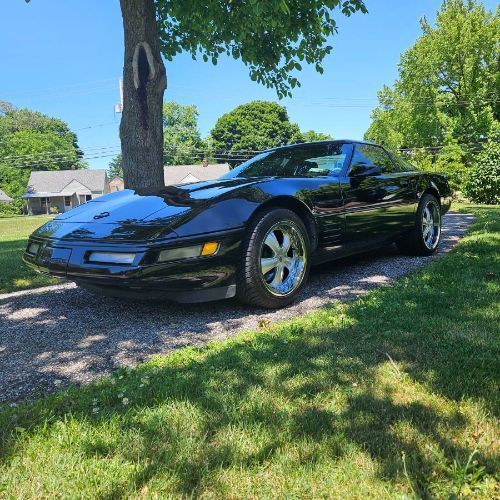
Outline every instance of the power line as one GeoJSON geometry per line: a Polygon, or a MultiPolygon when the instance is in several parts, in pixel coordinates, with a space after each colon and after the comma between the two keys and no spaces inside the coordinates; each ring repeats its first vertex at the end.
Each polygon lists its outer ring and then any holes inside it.
{"type": "MultiPolygon", "coordinates": [[[[68,158],[74,154],[75,150],[60,150],[43,153],[37,153],[4,157],[2,160],[15,160],[19,161],[27,159],[37,160],[38,159],[43,162],[50,161],[60,158],[68,158]]],[[[177,146],[164,147],[164,152],[170,152],[210,154],[210,149],[197,146],[181,145],[177,146]]],[[[248,149],[228,150],[216,150],[212,152],[219,155],[238,156],[253,156],[266,150],[252,150],[248,149]]],[[[85,149],[92,155],[102,152],[101,153],[116,151],[121,149],[121,145],[115,145],[91,147],[85,149]]],[[[399,148],[399,150],[404,151],[423,149],[437,149],[450,145],[446,145],[427,146],[423,146],[411,148],[399,148]]],[[[483,142],[457,143],[460,146],[472,146],[484,144],[489,138],[485,137],[483,142]]],[[[89,158],[87,154],[84,158],[89,158]]]]}
{"type": "MultiPolygon", "coordinates": [[[[262,151],[235,150],[233,151],[216,151],[211,153],[203,149],[188,146],[186,147],[179,146],[164,148],[163,153],[176,153],[180,155],[184,154],[202,158],[207,156],[215,159],[219,161],[244,161],[250,159],[262,151]]],[[[14,168],[29,168],[33,166],[38,166],[47,165],[59,162],[74,161],[74,157],[67,154],[63,154],[56,157],[47,158],[39,160],[32,160],[23,164],[11,165],[14,168]]],[[[86,159],[96,159],[113,157],[117,155],[119,146],[107,146],[100,148],[95,148],[102,151],[96,151],[91,156],[87,156],[86,159]]],[[[407,148],[401,148],[396,151],[403,153],[408,153],[414,151],[440,150],[450,145],[448,145],[407,148]]],[[[479,151],[484,142],[476,142],[474,143],[457,143],[458,146],[471,146],[471,152],[479,151]]]]}

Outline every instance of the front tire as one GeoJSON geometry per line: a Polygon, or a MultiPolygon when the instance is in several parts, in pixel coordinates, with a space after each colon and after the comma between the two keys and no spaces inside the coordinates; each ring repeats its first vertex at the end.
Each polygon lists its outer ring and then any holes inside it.
{"type": "Polygon", "coordinates": [[[303,287],[307,279],[310,265],[310,244],[308,232],[299,216],[290,210],[278,208],[272,208],[264,211],[250,226],[243,244],[243,254],[237,277],[237,297],[241,302],[255,306],[275,309],[283,307],[292,302],[303,287]]]}
{"type": "Polygon", "coordinates": [[[438,201],[432,194],[425,194],[421,199],[418,206],[416,214],[415,226],[411,232],[396,244],[401,252],[406,255],[427,256],[431,255],[435,252],[439,245],[441,236],[441,209],[438,201]]]}

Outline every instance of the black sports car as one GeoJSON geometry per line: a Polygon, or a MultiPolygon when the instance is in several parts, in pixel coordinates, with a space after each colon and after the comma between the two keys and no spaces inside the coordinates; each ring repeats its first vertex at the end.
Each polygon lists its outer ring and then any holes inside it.
{"type": "Polygon", "coordinates": [[[82,286],[109,294],[148,297],[164,297],[181,302],[198,302],[234,297],[253,305],[274,308],[282,307],[292,301],[306,281],[310,266],[393,242],[405,253],[431,255],[440,242],[442,215],[450,208],[451,192],[447,180],[442,175],[419,172],[400,158],[376,144],[344,140],[308,143],[277,148],[262,153],[247,161],[218,180],[166,187],[156,192],[145,193],[126,190],[99,197],[56,217],[31,235],[24,257],[25,262],[39,271],[73,280],[82,286]]]}

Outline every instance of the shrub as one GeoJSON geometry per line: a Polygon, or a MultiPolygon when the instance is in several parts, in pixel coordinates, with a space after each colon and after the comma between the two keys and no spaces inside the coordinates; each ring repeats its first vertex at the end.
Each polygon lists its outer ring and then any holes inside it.
{"type": "Polygon", "coordinates": [[[435,166],[433,162],[433,158],[431,153],[429,153],[423,149],[419,149],[411,152],[407,159],[412,164],[416,166],[418,170],[429,172],[435,172],[435,166]]]}
{"type": "Polygon", "coordinates": [[[464,194],[472,201],[477,203],[492,204],[500,204],[500,142],[489,142],[474,161],[466,179],[464,187],[464,194]]]}
{"type": "Polygon", "coordinates": [[[4,203],[0,202],[0,217],[9,217],[22,214],[22,205],[21,200],[16,199],[11,203],[4,203]]]}
{"type": "Polygon", "coordinates": [[[462,191],[467,172],[466,163],[466,155],[463,149],[459,146],[455,144],[451,144],[443,147],[438,154],[435,163],[435,172],[446,174],[451,188],[453,192],[462,191]]]}

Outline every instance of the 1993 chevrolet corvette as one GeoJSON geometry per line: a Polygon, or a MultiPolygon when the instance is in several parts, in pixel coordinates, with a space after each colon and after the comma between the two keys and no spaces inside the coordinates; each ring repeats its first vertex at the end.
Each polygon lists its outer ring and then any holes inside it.
{"type": "Polygon", "coordinates": [[[170,299],[180,302],[202,302],[236,296],[242,302],[259,307],[280,308],[291,302],[305,285],[311,265],[369,250],[394,242],[403,253],[426,256],[435,252],[441,238],[441,218],[451,205],[451,190],[445,177],[435,173],[418,172],[401,158],[376,144],[346,140],[332,140],[281,147],[266,151],[247,161],[218,180],[166,187],[156,192],[140,192],[127,189],[97,198],[56,217],[32,233],[23,257],[25,262],[39,271],[74,280],[78,285],[110,295],[170,299]]]}

